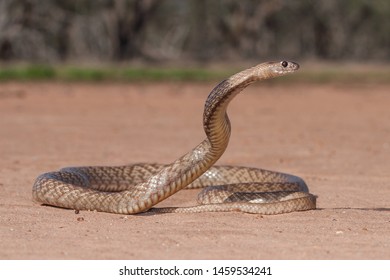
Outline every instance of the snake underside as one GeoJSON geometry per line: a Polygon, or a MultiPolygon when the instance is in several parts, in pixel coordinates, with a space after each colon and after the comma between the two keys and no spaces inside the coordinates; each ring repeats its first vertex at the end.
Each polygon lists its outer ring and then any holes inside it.
{"type": "Polygon", "coordinates": [[[43,204],[66,208],[81,210],[94,210],[104,212],[127,214],[133,214],[147,211],[168,213],[177,212],[188,213],[212,211],[240,211],[250,213],[275,214],[314,209],[316,208],[316,196],[309,193],[308,188],[303,180],[299,177],[283,173],[254,168],[230,166],[213,166],[226,149],[230,135],[230,124],[226,111],[228,104],[240,91],[253,82],[283,75],[297,70],[299,66],[294,62],[281,61],[261,64],[238,73],[217,85],[206,100],[203,123],[207,138],[191,151],[170,164],[135,164],[126,166],[86,167],[73,167],[43,174],[38,177],[33,186],[33,199],[43,204]],[[203,188],[198,197],[198,205],[189,207],[176,207],[154,208],[154,205],[184,188],[203,188]]]}

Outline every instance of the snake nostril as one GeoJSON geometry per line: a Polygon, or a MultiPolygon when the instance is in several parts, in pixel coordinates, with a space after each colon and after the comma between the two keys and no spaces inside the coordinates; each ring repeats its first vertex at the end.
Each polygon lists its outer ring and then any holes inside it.
{"type": "Polygon", "coordinates": [[[281,64],[283,67],[287,67],[288,63],[287,61],[282,61],[281,64]]]}

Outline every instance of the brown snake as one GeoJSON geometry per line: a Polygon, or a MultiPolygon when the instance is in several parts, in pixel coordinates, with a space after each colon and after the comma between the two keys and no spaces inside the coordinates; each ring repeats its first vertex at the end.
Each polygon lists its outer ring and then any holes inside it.
{"type": "Polygon", "coordinates": [[[112,213],[133,214],[147,211],[168,213],[173,212],[240,211],[250,213],[275,214],[312,209],[316,209],[316,196],[310,194],[304,181],[300,178],[292,175],[260,169],[243,167],[223,166],[213,166],[226,149],[230,137],[231,127],[226,111],[229,102],[241,91],[246,87],[256,81],[263,80],[294,72],[298,69],[299,65],[293,62],[284,61],[264,63],[240,72],[223,81],[213,89],[206,100],[203,118],[204,128],[207,138],[192,150],[169,165],[151,164],[140,164],[112,167],[78,167],[64,168],[59,171],[42,174],[36,180],[33,186],[33,199],[42,204],[79,210],[93,210],[112,213]],[[198,196],[199,205],[188,207],[151,208],[156,204],[187,186],[191,188],[204,187],[198,196]]]}

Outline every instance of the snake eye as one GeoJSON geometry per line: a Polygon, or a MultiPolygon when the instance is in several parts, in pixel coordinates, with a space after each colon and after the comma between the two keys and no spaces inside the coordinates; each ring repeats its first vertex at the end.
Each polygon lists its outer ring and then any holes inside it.
{"type": "Polygon", "coordinates": [[[281,64],[283,67],[287,67],[288,63],[287,61],[282,61],[281,64]]]}

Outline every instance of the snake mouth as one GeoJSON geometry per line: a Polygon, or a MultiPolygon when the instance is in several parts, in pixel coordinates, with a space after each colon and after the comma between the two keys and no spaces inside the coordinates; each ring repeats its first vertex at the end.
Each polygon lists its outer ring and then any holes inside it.
{"type": "Polygon", "coordinates": [[[287,67],[288,67],[294,71],[299,69],[300,67],[300,65],[298,63],[294,62],[283,61],[282,60],[281,65],[286,68],[287,67]]]}

